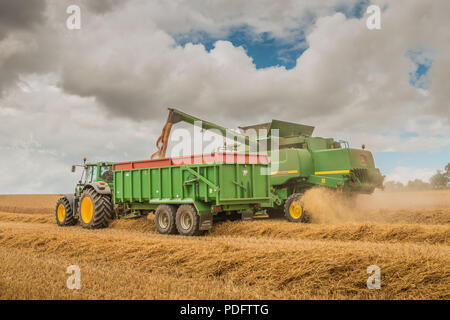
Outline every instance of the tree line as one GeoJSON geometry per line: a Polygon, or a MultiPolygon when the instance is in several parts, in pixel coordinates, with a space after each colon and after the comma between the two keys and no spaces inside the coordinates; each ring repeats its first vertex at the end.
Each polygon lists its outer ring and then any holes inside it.
{"type": "Polygon", "coordinates": [[[411,180],[406,184],[400,183],[402,182],[390,181],[384,183],[384,187],[386,191],[420,191],[438,189],[450,189],[450,163],[448,163],[443,170],[439,170],[430,178],[430,182],[425,182],[420,179],[411,180]]]}

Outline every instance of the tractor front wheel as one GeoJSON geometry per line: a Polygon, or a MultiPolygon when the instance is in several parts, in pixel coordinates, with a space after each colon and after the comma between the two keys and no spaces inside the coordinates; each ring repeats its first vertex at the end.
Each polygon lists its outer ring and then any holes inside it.
{"type": "Polygon", "coordinates": [[[111,197],[108,195],[104,195],[97,192],[93,189],[85,189],[81,195],[79,206],[79,215],[80,225],[84,228],[90,229],[94,229],[105,228],[109,226],[109,222],[114,217],[114,213],[113,208],[111,202],[111,197]]]}
{"type": "Polygon", "coordinates": [[[291,195],[288,198],[285,203],[284,210],[284,215],[287,220],[291,222],[308,222],[309,220],[309,216],[307,212],[305,210],[303,204],[301,200],[303,194],[299,193],[295,193],[291,195]]]}
{"type": "Polygon", "coordinates": [[[57,201],[56,208],[56,221],[59,226],[72,226],[76,224],[77,220],[75,216],[68,200],[65,196],[57,201]]]}

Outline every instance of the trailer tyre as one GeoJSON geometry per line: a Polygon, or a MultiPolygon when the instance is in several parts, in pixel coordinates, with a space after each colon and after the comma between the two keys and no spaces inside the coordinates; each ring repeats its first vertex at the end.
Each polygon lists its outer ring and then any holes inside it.
{"type": "Polygon", "coordinates": [[[194,236],[199,235],[202,233],[199,229],[199,222],[200,218],[194,206],[190,205],[181,205],[178,209],[176,213],[176,226],[178,231],[181,235],[188,236],[194,236]]]}
{"type": "Polygon", "coordinates": [[[172,205],[160,205],[156,208],[155,215],[155,226],[158,232],[162,234],[176,234],[177,232],[176,221],[175,223],[176,217],[176,207],[172,205]]]}
{"type": "Polygon", "coordinates": [[[287,220],[291,222],[301,222],[305,223],[309,221],[309,217],[308,213],[304,209],[303,205],[300,200],[304,194],[300,193],[295,193],[291,195],[290,195],[286,201],[285,200],[284,211],[284,215],[287,220]]]}
{"type": "Polygon", "coordinates": [[[75,216],[68,200],[66,197],[62,197],[64,198],[61,198],[57,201],[55,213],[56,213],[56,221],[59,226],[72,226],[76,224],[77,220],[75,216]]]}
{"type": "Polygon", "coordinates": [[[80,225],[84,228],[91,229],[108,228],[110,220],[114,217],[114,213],[113,208],[111,203],[111,199],[110,195],[105,195],[97,193],[94,189],[90,188],[84,190],[81,196],[79,204],[79,215],[80,225]]]}

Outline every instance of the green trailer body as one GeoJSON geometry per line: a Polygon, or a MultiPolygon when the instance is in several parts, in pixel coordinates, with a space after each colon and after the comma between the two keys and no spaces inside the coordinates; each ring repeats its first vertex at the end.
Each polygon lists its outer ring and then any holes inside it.
{"type": "MultiPolygon", "coordinates": [[[[114,169],[113,201],[117,204],[126,204],[134,210],[153,210],[161,204],[194,204],[199,214],[214,213],[225,211],[240,211],[251,210],[256,206],[264,205],[269,206],[271,202],[270,187],[270,175],[264,173],[268,168],[268,164],[260,163],[205,163],[201,164],[173,165],[162,167],[154,167],[118,170],[114,169]]],[[[119,164],[114,164],[116,169],[119,164]]]]}

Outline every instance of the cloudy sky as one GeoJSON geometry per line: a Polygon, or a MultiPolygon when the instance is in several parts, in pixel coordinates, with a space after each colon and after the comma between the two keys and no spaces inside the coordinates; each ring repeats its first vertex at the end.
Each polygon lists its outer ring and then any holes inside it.
{"type": "Polygon", "coordinates": [[[167,107],[173,107],[232,128],[277,119],[309,124],[316,127],[315,135],[347,140],[351,146],[358,147],[363,143],[374,153],[376,164],[390,180],[406,181],[416,178],[426,179],[450,161],[449,101],[450,97],[450,0],[378,0],[368,1],[346,0],[315,1],[297,0],[151,1],[87,0],[0,0],[0,193],[47,193],[70,192],[77,177],[70,172],[70,165],[83,159],[119,161],[145,159],[155,150],[154,144],[167,117],[167,107]],[[366,8],[373,3],[382,9],[380,30],[368,30],[366,8]],[[71,30],[66,27],[69,5],[78,5],[81,10],[81,30],[71,30]]]}

